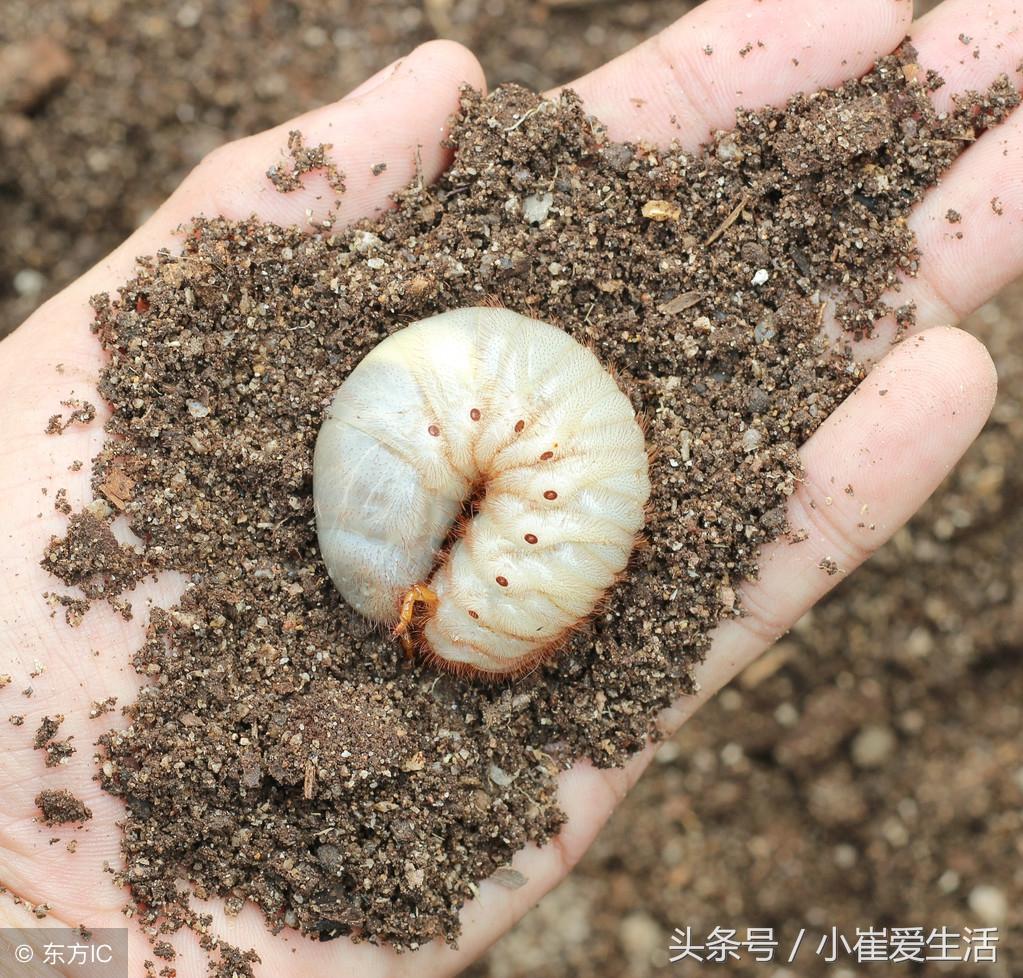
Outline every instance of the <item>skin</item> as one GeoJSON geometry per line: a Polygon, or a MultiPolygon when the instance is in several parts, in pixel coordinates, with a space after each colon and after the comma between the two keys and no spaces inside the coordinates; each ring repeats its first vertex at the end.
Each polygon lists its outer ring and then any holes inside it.
{"type": "MultiPolygon", "coordinates": [[[[438,143],[462,82],[482,86],[482,72],[470,53],[450,42],[433,42],[381,72],[343,100],[211,153],[157,213],[119,249],[43,307],[0,345],[0,493],[6,514],[0,542],[0,649],[16,683],[0,694],[3,714],[25,713],[25,728],[0,724],[0,883],[27,901],[51,905],[50,925],[122,926],[125,897],[102,872],[103,861],[118,862],[120,805],[92,783],[91,743],[116,715],[89,722],[89,703],[115,694],[122,705],[133,701],[140,681],[126,663],[142,637],[146,599],[169,603],[181,585],[170,575],[135,592],[136,619],[128,624],[97,606],[78,629],[70,630],[41,597],[56,584],[37,566],[43,545],[64,523],[52,510],[53,494],[64,486],[76,508],[89,499],[87,472],[69,473],[72,459],[90,460],[102,441],[101,423],[71,428],[59,439],[41,434],[58,401],[73,394],[93,400],[101,353],[89,330],[89,295],[114,288],[131,275],[134,256],[175,245],[174,227],[199,212],[242,219],[253,211],[274,222],[297,223],[326,216],[333,195],[322,176],[310,175],[294,195],[276,194],[263,175],[286,144],[288,129],[300,128],[309,144],[332,142],[336,161],[349,176],[340,222],[379,212],[390,194],[414,176],[417,144],[427,179],[447,163],[438,143]],[[42,829],[34,820],[33,796],[43,787],[70,787],[94,810],[85,831],[42,829]],[[73,734],[79,751],[65,768],[47,769],[28,741],[43,714],[66,713],[62,736],[73,734]],[[49,837],[80,840],[75,856],[49,837]],[[386,160],[386,173],[372,178],[370,166],[386,160]],[[37,691],[29,700],[18,694],[31,682],[37,691]]],[[[741,588],[749,617],[720,628],[706,663],[698,671],[701,693],[680,700],[662,721],[673,731],[846,575],[827,576],[816,565],[829,556],[847,573],[890,537],[925,501],[981,429],[992,406],[997,381],[991,360],[979,342],[951,326],[1020,272],[1023,264],[1023,110],[970,147],[911,217],[924,257],[920,276],[903,290],[920,310],[919,334],[885,355],[865,382],[803,447],[807,478],[791,502],[790,520],[810,533],[804,544],[767,548],[759,582],[741,588]],[[952,206],[963,214],[961,241],[950,234],[943,215],[952,206]],[[859,528],[864,502],[875,529],[859,528]],[[998,218],[988,203],[997,194],[1005,212],[998,218]],[[855,499],[832,489],[854,484],[855,499]],[[834,505],[809,506],[831,494],[834,505]]],[[[831,85],[862,72],[911,32],[923,64],[941,70],[949,85],[934,98],[946,106],[949,92],[985,85],[1003,70],[1012,76],[1023,55],[1023,21],[1015,0],[948,0],[913,26],[909,0],[710,0],[651,41],[574,84],[615,136],[699,144],[709,129],[731,126],[737,104],[781,103],[793,91],[831,85]],[[740,59],[739,48],[759,38],[764,44],[740,59]],[[974,37],[968,49],[957,38],[964,32],[974,37]]],[[[341,941],[325,944],[268,935],[253,908],[227,920],[219,903],[206,905],[219,935],[262,956],[262,974],[450,975],[479,955],[572,868],[653,755],[648,748],[623,770],[599,771],[583,763],[563,775],[559,792],[569,823],[552,845],[521,851],[513,863],[529,880],[515,892],[485,881],[465,913],[459,950],[433,944],[413,955],[341,941]]],[[[205,975],[204,958],[191,935],[179,937],[178,975],[205,975]]],[[[0,899],[0,926],[38,926],[40,922],[8,898],[0,899]]],[[[131,929],[132,975],[150,951],[142,935],[131,929]]]]}

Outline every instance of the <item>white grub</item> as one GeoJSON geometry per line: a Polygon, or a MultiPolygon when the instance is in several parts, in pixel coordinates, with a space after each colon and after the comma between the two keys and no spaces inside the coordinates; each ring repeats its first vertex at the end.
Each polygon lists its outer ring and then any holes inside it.
{"type": "Polygon", "coordinates": [[[405,631],[414,605],[426,608],[414,621],[415,643],[443,668],[493,676],[520,674],[557,649],[594,608],[625,567],[642,524],[650,487],[645,439],[630,402],[595,356],[562,330],[502,308],[478,307],[450,311],[416,323],[388,337],[362,360],[334,396],[318,437],[314,459],[314,499],[319,544],[328,572],[344,599],[366,618],[405,631]],[[452,533],[468,499],[479,500],[471,519],[452,533]]]}

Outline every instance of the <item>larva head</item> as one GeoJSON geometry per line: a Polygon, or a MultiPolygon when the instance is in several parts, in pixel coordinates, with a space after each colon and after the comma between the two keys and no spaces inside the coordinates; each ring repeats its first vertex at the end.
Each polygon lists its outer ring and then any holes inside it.
{"type": "Polygon", "coordinates": [[[314,461],[314,497],[319,543],[329,574],[344,598],[364,616],[389,626],[412,621],[413,641],[443,668],[490,676],[515,676],[556,650],[591,613],[626,566],[649,496],[648,462],[643,434],[630,402],[594,355],[561,330],[502,308],[458,309],[413,324],[382,341],[356,368],[334,396],[317,440],[314,461]],[[406,600],[418,585],[437,597],[426,607],[406,600]],[[469,496],[479,500],[470,519],[460,518],[469,496]]]}

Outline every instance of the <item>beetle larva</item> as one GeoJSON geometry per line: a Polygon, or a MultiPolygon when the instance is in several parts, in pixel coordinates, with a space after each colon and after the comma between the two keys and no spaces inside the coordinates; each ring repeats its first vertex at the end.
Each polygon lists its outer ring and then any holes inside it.
{"type": "Polygon", "coordinates": [[[343,597],[363,616],[406,633],[415,608],[415,642],[443,667],[491,675],[520,673],[554,651],[595,606],[625,567],[642,524],[650,488],[645,440],[630,401],[592,353],[558,328],[501,308],[477,307],[450,311],[415,323],[385,339],[360,362],[334,396],[317,439],[314,457],[314,501],[319,544],[328,572],[343,597]],[[459,518],[471,500],[472,518],[459,518]]]}

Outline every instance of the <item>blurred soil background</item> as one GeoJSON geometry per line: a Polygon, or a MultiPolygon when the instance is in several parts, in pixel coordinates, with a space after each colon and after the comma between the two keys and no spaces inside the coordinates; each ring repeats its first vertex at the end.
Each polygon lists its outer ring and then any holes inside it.
{"type": "MultiPolygon", "coordinates": [[[[813,942],[791,966],[737,962],[706,967],[709,974],[766,978],[852,978],[858,966],[814,960],[815,940],[835,926],[853,935],[857,926],[1000,926],[1000,963],[978,966],[892,965],[894,975],[1023,974],[1023,672],[1017,658],[1023,615],[1023,340],[1013,337],[1023,310],[1023,282],[1017,282],[972,317],[967,326],[988,344],[1002,383],[993,418],[963,463],[908,528],[661,749],[654,765],[571,878],[470,972],[473,978],[601,978],[694,973],[667,960],[672,929],[773,927],[784,941],[806,927],[813,942]]],[[[695,5],[677,0],[290,0],[167,0],[4,0],[0,38],[0,336],[123,239],[211,148],[336,98],[419,42],[440,35],[460,40],[481,56],[491,84],[511,80],[539,89],[569,80],[633,46],[695,5]]]]}

